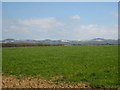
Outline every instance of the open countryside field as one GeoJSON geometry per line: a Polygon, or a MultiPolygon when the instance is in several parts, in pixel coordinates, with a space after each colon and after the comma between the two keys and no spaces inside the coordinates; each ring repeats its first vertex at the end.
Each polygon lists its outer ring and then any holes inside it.
{"type": "Polygon", "coordinates": [[[118,46],[116,45],[79,45],[77,46],[48,46],[40,47],[42,46],[36,47],[4,47],[2,52],[3,56],[2,64],[3,76],[7,76],[14,75],[19,77],[21,75],[27,77],[41,77],[46,79],[47,80],[52,80],[52,82],[68,82],[72,83],[74,82],[76,83],[83,82],[88,84],[88,86],[93,87],[117,87],[119,86],[118,79],[118,46]],[[56,77],[58,78],[53,78],[56,77]]]}

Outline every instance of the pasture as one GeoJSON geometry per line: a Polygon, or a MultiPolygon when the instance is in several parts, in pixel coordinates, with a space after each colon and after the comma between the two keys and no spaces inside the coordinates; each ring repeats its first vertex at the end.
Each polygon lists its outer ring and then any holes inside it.
{"type": "Polygon", "coordinates": [[[93,86],[98,87],[117,87],[119,86],[118,79],[118,46],[116,45],[79,45],[77,46],[46,46],[40,47],[42,46],[30,47],[6,47],[2,48],[2,55],[3,60],[2,61],[2,65],[3,75],[15,75],[17,76],[22,75],[26,77],[30,76],[37,77],[42,77],[48,80],[50,80],[54,77],[59,77],[52,81],[57,82],[88,82],[91,87],[93,86]]]}

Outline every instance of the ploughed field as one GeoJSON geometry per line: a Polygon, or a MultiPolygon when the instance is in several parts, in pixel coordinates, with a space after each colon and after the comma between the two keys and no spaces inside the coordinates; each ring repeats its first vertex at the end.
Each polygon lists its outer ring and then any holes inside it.
{"type": "Polygon", "coordinates": [[[47,80],[51,80],[53,82],[58,82],[63,83],[61,82],[78,83],[82,82],[88,84],[88,86],[93,87],[117,87],[119,86],[118,79],[118,46],[116,45],[80,45],[76,46],[46,46],[40,47],[42,46],[30,47],[3,47],[2,49],[2,53],[3,57],[2,64],[3,76],[8,76],[12,75],[15,76],[34,77],[38,78],[39,77],[43,78],[47,80]]]}

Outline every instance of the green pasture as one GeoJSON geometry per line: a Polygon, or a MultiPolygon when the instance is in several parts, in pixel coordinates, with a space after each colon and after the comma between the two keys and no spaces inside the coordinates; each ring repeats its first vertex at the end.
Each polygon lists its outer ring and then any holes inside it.
{"type": "Polygon", "coordinates": [[[2,65],[3,75],[14,75],[18,76],[21,75],[26,76],[41,77],[45,78],[49,80],[56,76],[62,76],[62,78],[59,78],[53,81],[58,82],[88,82],[90,86],[99,87],[117,87],[119,86],[118,79],[118,46],[116,45],[80,45],[78,46],[50,46],[30,47],[6,47],[2,48],[2,65]]]}

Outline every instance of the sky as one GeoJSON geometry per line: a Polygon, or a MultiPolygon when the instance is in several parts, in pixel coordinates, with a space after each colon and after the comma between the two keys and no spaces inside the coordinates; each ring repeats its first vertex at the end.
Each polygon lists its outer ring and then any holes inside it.
{"type": "Polygon", "coordinates": [[[2,40],[2,3],[0,1],[0,14],[1,12],[0,17],[0,40],[2,40]]]}
{"type": "Polygon", "coordinates": [[[10,38],[19,40],[24,39],[29,39],[42,40],[46,39],[59,40],[63,40],[61,39],[68,40],[89,40],[95,38],[115,39],[119,38],[118,37],[118,3],[116,2],[3,2],[2,5],[2,22],[3,26],[2,31],[2,39],[5,39],[10,38]]]}

